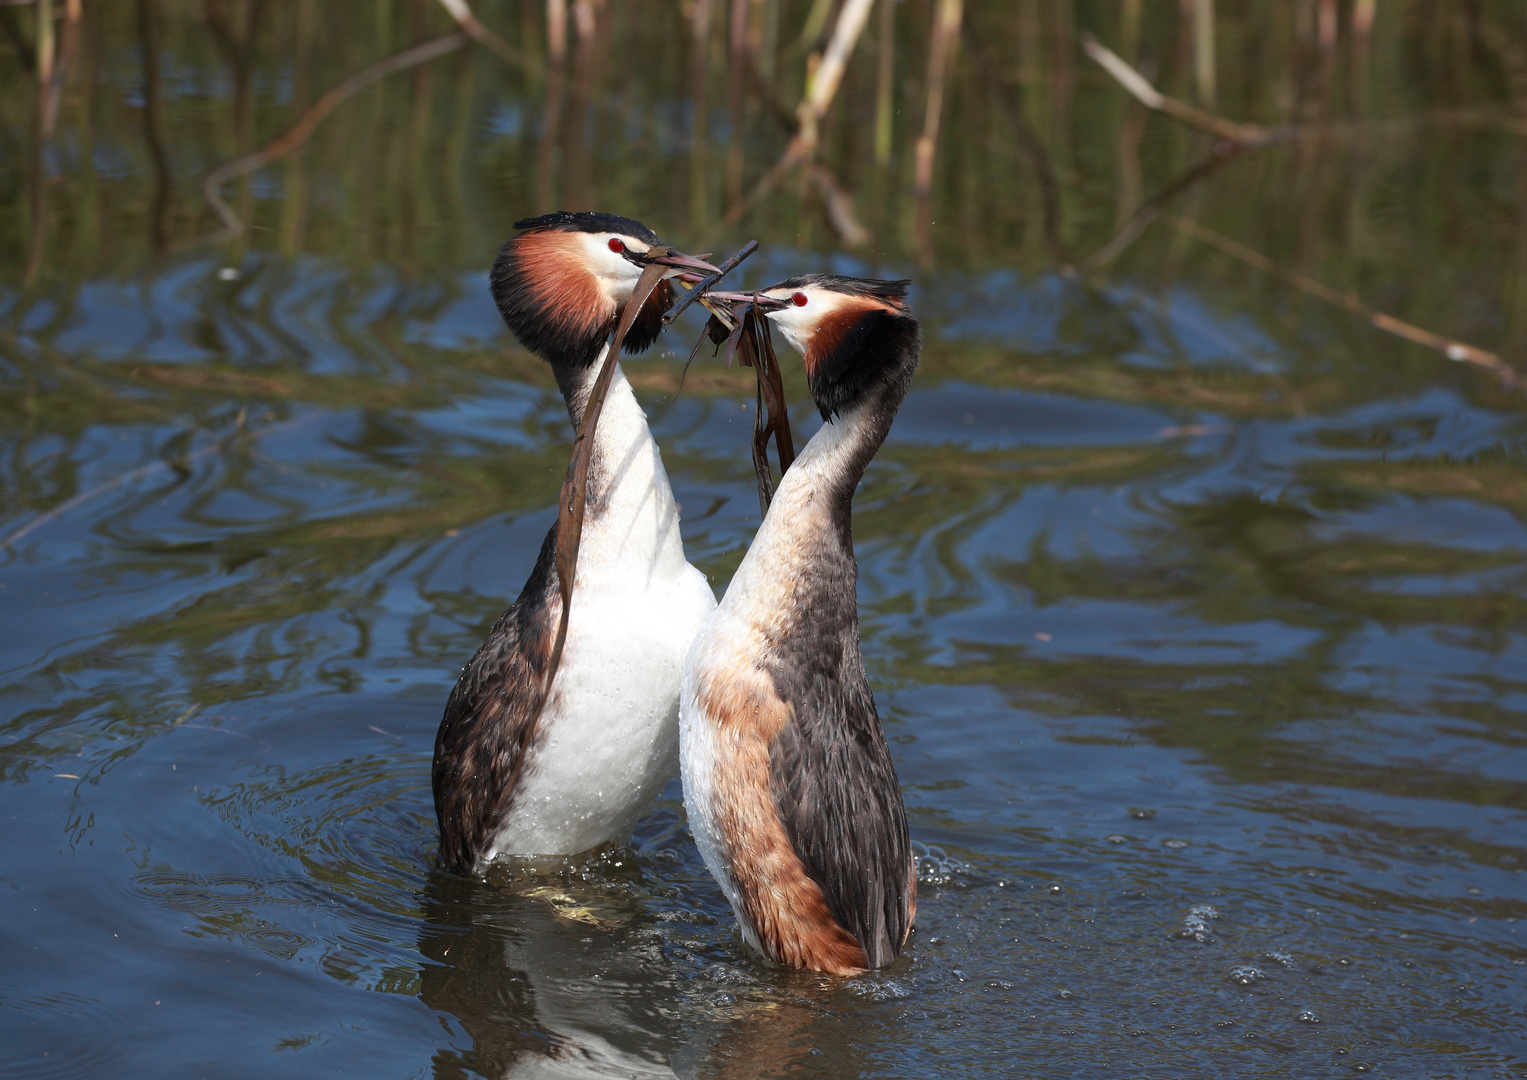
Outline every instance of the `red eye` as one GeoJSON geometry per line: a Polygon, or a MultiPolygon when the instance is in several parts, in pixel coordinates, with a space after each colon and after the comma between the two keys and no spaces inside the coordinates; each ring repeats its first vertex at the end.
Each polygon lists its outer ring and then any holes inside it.
{"type": "Polygon", "coordinates": [[[626,247],[621,239],[612,237],[608,243],[609,249],[613,252],[619,254],[625,252],[626,247]]]}
{"type": "Polygon", "coordinates": [[[794,293],[791,299],[795,306],[806,306],[808,302],[808,296],[803,292],[798,292],[794,293]]]}

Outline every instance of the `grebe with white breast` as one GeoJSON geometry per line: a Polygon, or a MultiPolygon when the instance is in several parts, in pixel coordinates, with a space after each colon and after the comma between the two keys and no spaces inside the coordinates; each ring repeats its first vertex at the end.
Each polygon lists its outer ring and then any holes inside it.
{"type": "MultiPolygon", "coordinates": [[[[686,562],[679,531],[679,513],[657,446],[629,384],[617,366],[594,431],[581,544],[565,645],[550,688],[544,684],[563,607],[554,525],[523,590],[464,668],[447,702],[436,740],[432,777],[443,865],[459,871],[476,870],[499,854],[569,854],[628,838],[636,821],[678,767],[677,701],[682,664],[691,639],[716,602],[703,574],[686,562]]],[[[504,244],[491,271],[491,293],[507,325],[523,345],[549,362],[576,431],[580,428],[615,325],[646,267],[656,262],[665,276],[637,313],[624,341],[627,351],[642,351],[656,339],[674,295],[667,278],[682,275],[694,280],[715,266],[661,246],[655,234],[639,222],[609,214],[560,212],[514,223],[522,232],[504,244]]]]}

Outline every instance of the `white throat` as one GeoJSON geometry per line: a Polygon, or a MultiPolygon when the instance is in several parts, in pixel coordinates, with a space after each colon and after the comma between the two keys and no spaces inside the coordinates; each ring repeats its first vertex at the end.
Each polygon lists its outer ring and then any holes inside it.
{"type": "MultiPolygon", "coordinates": [[[[680,533],[678,509],[647,420],[622,369],[617,363],[595,434],[594,463],[590,476],[590,511],[584,525],[579,558],[579,588],[600,581],[622,581],[643,589],[655,579],[674,576],[686,565],[680,533]]],[[[609,348],[607,344],[589,370],[591,380],[596,377],[609,348]]]]}

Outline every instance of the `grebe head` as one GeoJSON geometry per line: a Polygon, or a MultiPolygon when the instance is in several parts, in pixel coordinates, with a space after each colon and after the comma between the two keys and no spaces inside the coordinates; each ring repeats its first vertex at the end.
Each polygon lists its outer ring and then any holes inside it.
{"type": "Polygon", "coordinates": [[[905,302],[909,281],[854,278],[829,274],[813,274],[787,279],[756,293],[710,292],[709,297],[736,303],[754,303],[803,357],[811,392],[824,421],[890,391],[889,406],[893,412],[905,394],[920,352],[920,328],[905,302]]]}
{"type": "Polygon", "coordinates": [[[672,276],[695,281],[716,268],[706,261],[664,247],[649,227],[631,219],[603,213],[563,211],[515,222],[514,227],[524,231],[501,246],[490,277],[491,293],[508,327],[525,347],[554,364],[591,365],[622,307],[629,301],[642,271],[653,262],[665,267],[665,278],[647,300],[625,339],[625,351],[635,353],[649,348],[662,328],[661,317],[673,303],[672,276]]]}

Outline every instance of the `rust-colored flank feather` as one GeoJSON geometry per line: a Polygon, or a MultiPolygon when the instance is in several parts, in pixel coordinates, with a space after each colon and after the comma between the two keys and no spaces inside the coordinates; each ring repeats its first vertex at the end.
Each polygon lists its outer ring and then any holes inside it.
{"type": "Polygon", "coordinates": [[[585,256],[580,235],[559,230],[544,230],[524,234],[517,240],[522,265],[537,267],[537,272],[529,279],[547,323],[558,325],[560,333],[572,338],[584,338],[594,334],[615,316],[615,303],[600,290],[598,280],[583,267],[585,256]]]}
{"type": "Polygon", "coordinates": [[[820,888],[809,876],[782,826],[770,789],[770,757],[773,740],[791,721],[789,706],[779,698],[768,678],[755,668],[733,669],[722,678],[707,677],[699,689],[699,701],[716,727],[715,775],[719,830],[730,846],[730,867],[744,906],[742,914],[767,954],[780,964],[843,976],[861,974],[868,968],[865,952],[851,934],[835,919],[820,888]]]}

